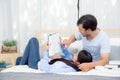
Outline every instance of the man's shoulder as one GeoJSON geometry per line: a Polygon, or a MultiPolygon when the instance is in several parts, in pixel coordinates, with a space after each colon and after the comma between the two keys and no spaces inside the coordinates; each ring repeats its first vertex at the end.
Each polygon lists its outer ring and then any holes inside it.
{"type": "Polygon", "coordinates": [[[103,38],[108,38],[108,34],[102,30],[100,32],[100,36],[103,38]]]}

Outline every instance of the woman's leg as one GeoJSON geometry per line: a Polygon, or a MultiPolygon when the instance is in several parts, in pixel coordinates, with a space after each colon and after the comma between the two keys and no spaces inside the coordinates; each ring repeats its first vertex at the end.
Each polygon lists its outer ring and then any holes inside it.
{"type": "Polygon", "coordinates": [[[30,49],[28,61],[28,66],[35,69],[38,69],[38,65],[37,65],[40,60],[39,49],[39,44],[37,39],[36,38],[32,38],[31,40],[30,49]]]}
{"type": "Polygon", "coordinates": [[[20,62],[20,65],[27,65],[31,68],[38,69],[38,65],[37,64],[40,59],[39,52],[39,44],[37,39],[35,38],[31,38],[28,43],[25,49],[24,53],[20,62]]]}
{"type": "Polygon", "coordinates": [[[18,57],[17,57],[16,61],[16,65],[19,65],[22,58],[22,56],[18,57]]]}

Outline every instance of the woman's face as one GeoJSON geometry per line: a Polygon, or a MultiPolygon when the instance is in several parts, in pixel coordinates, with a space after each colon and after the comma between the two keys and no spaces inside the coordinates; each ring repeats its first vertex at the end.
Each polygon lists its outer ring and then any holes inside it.
{"type": "Polygon", "coordinates": [[[73,63],[74,61],[77,65],[81,64],[77,61],[78,59],[78,53],[77,53],[73,55],[73,63]]]}
{"type": "Polygon", "coordinates": [[[73,61],[76,62],[77,62],[78,57],[78,53],[77,53],[73,55],[73,61]]]}

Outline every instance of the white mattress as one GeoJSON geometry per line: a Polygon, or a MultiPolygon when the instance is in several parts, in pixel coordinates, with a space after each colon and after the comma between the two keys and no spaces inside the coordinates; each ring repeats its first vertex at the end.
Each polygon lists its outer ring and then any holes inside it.
{"type": "MultiPolygon", "coordinates": [[[[87,72],[81,72],[83,71],[79,72],[73,72],[65,73],[61,73],[59,74],[72,75],[92,75],[103,76],[116,77],[120,77],[120,68],[118,68],[108,69],[102,66],[97,66],[96,68],[91,70],[87,72]]],[[[21,65],[19,66],[15,66],[4,70],[1,72],[20,72],[33,73],[45,73],[42,71],[29,68],[27,65],[21,65]]]]}

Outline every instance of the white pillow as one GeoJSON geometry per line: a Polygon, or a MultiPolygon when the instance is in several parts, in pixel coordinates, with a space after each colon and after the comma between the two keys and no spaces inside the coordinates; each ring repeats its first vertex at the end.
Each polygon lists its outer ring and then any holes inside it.
{"type": "Polygon", "coordinates": [[[82,48],[82,41],[76,41],[72,43],[68,49],[70,52],[70,53],[74,54],[80,52],[78,51],[82,50],[83,46],[82,48]]]}

